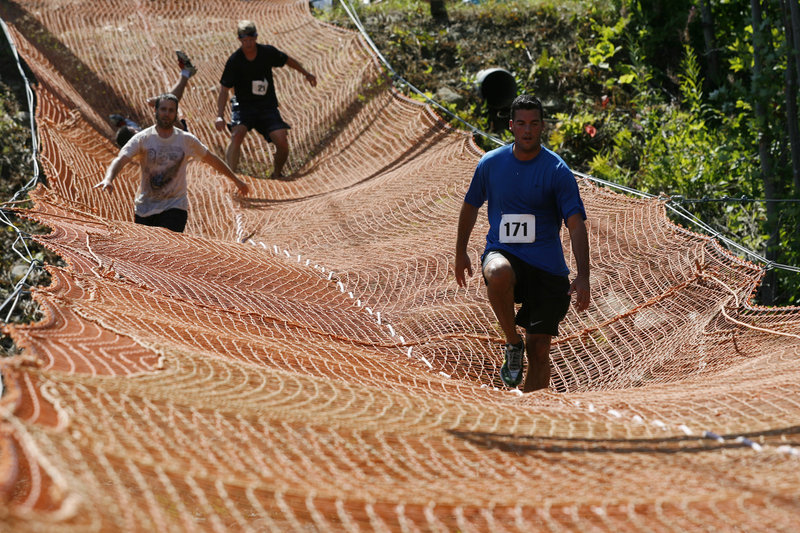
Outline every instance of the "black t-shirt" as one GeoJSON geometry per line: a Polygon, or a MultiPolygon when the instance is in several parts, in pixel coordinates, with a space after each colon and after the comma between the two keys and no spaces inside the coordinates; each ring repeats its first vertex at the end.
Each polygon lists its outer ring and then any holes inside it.
{"type": "Polygon", "coordinates": [[[221,85],[228,88],[234,88],[235,96],[240,103],[262,103],[268,108],[278,108],[278,103],[274,86],[272,68],[285,66],[289,56],[271,45],[257,44],[257,55],[252,61],[247,60],[241,48],[235,51],[227,60],[220,81],[221,85]]]}

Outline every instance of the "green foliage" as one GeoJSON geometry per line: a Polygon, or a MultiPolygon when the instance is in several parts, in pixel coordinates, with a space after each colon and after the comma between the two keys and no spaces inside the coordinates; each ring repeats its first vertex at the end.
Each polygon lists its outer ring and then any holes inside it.
{"type": "MultiPolygon", "coordinates": [[[[549,137],[550,144],[574,166],[586,165],[590,174],[655,194],[667,194],[677,198],[716,199],[723,197],[763,197],[763,189],[757,178],[759,166],[752,133],[752,106],[747,100],[737,99],[737,113],[726,115],[711,105],[703,90],[704,83],[697,55],[690,45],[684,45],[677,81],[677,95],[670,95],[654,83],[653,68],[636,42],[629,41],[624,47],[631,55],[628,63],[609,64],[599,85],[613,94],[601,97],[601,103],[586,97],[574,100],[576,112],[558,114],[556,127],[549,137]]],[[[725,235],[753,249],[762,250],[766,239],[762,225],[765,215],[765,204],[752,202],[726,203],[708,201],[688,204],[683,206],[725,235]]],[[[617,27],[602,35],[613,36],[621,33],[617,27]]],[[[587,52],[597,54],[596,48],[587,52]]]]}
{"type": "Polygon", "coordinates": [[[678,191],[685,196],[696,197],[730,195],[737,191],[729,178],[744,171],[746,167],[731,168],[729,163],[746,164],[741,158],[734,157],[723,129],[710,127],[710,123],[715,117],[715,112],[703,104],[702,81],[699,77],[699,68],[694,51],[686,46],[680,79],[681,102],[647,108],[644,123],[643,167],[640,172],[642,186],[650,190],[678,191]]]}
{"type": "Polygon", "coordinates": [[[658,85],[669,90],[674,89],[675,81],[670,74],[678,69],[684,43],[688,37],[687,33],[689,20],[694,12],[697,0],[623,0],[621,10],[630,16],[629,34],[634,37],[643,55],[647,57],[658,85]]]}
{"type": "Polygon", "coordinates": [[[8,198],[19,188],[13,178],[18,173],[20,169],[25,168],[30,160],[30,151],[28,147],[29,131],[19,120],[20,116],[20,110],[10,90],[4,85],[0,83],[0,137],[3,141],[0,151],[0,182],[2,188],[0,192],[4,198],[8,198]]]}
{"type": "MultiPolygon", "coordinates": [[[[591,18],[591,25],[593,32],[592,38],[589,42],[591,43],[584,52],[588,57],[588,68],[592,68],[602,70],[609,70],[611,67],[611,61],[618,52],[622,50],[622,46],[618,44],[621,35],[627,29],[629,17],[622,17],[612,26],[606,26],[591,18]]],[[[610,83],[614,80],[608,80],[610,83]]]]}

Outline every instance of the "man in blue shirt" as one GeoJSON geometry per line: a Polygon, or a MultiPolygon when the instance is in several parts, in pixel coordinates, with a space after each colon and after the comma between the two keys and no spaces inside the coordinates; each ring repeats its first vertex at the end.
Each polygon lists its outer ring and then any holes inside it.
{"type": "Polygon", "coordinates": [[[569,308],[571,295],[576,294],[576,306],[579,311],[587,309],[590,301],[588,236],[585,225],[586,214],[574,176],[561,157],[540,144],[544,126],[542,103],[532,95],[521,95],[512,102],[509,126],[515,143],[488,152],[480,160],[464,200],[459,218],[455,262],[456,281],[462,287],[466,286],[466,275],[473,276],[472,265],[466,249],[481,205],[487,201],[490,227],[482,260],[482,270],[490,303],[506,338],[505,361],[501,370],[501,378],[510,388],[519,385],[523,376],[523,356],[527,345],[528,370],[523,388],[524,392],[547,388],[550,381],[550,346],[552,337],[558,335],[558,326],[569,308]],[[562,220],[567,226],[578,272],[571,284],[560,237],[562,220]],[[525,339],[517,332],[517,324],[526,330],[525,339]],[[515,302],[522,304],[515,316],[515,302]]]}
{"type": "Polygon", "coordinates": [[[283,120],[279,112],[272,69],[287,66],[301,73],[313,88],[317,83],[316,77],[305,69],[299,62],[273,46],[260,44],[256,42],[258,36],[255,24],[248,20],[242,20],[236,28],[241,47],[228,58],[221,78],[218,99],[218,114],[214,125],[219,132],[226,128],[223,112],[228,102],[229,92],[233,87],[239,111],[232,113],[231,136],[226,152],[226,162],[233,171],[237,169],[242,143],[249,129],[256,129],[268,141],[273,143],[276,148],[272,178],[282,178],[282,169],[288,158],[289,151],[288,136],[289,125],[283,120]]]}

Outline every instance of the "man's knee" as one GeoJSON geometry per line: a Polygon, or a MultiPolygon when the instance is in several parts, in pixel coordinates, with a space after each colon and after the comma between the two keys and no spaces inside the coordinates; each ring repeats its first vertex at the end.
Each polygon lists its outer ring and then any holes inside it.
{"type": "Polygon", "coordinates": [[[240,146],[244,140],[248,130],[244,125],[239,125],[234,127],[231,133],[230,144],[236,146],[240,146]]]}
{"type": "Polygon", "coordinates": [[[487,263],[483,269],[483,273],[488,286],[513,286],[515,283],[515,277],[513,269],[510,263],[504,258],[495,258],[487,263]]]}

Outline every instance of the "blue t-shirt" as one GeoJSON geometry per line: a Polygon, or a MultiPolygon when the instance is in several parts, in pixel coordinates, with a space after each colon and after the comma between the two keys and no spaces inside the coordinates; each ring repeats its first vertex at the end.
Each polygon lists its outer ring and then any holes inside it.
{"type": "Polygon", "coordinates": [[[566,275],[570,272],[565,261],[560,235],[561,224],[574,214],[579,213],[586,219],[585,211],[574,176],[564,161],[552,151],[544,147],[534,159],[520,162],[513,154],[513,143],[485,153],[478,164],[464,201],[475,207],[479,207],[488,199],[488,216],[490,228],[486,238],[486,251],[495,250],[507,251],[533,266],[555,275],[566,275]],[[511,231],[507,226],[509,220],[520,220],[513,215],[534,215],[535,237],[532,243],[500,242],[501,222],[504,215],[509,215],[503,225],[506,231],[516,232],[520,223],[510,222],[511,231]]]}

